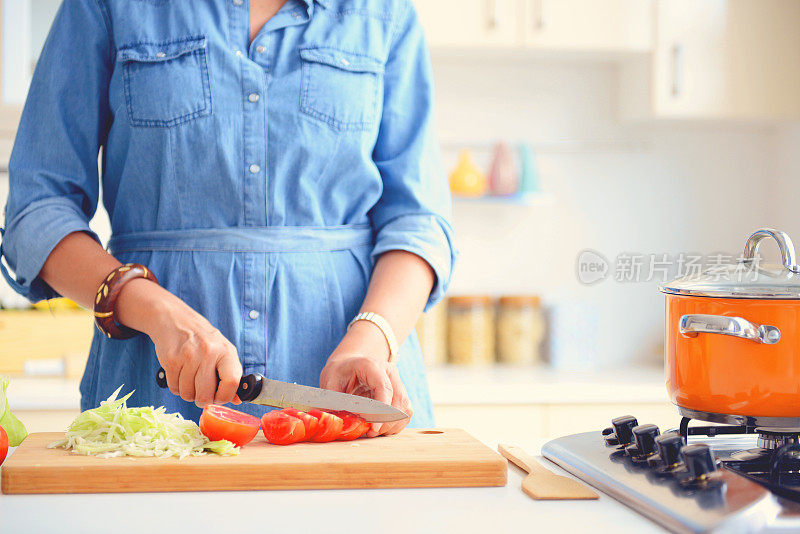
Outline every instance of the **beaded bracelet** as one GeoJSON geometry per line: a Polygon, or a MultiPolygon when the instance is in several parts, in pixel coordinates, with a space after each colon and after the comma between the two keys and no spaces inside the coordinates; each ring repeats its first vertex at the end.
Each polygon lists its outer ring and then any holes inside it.
{"type": "Polygon", "coordinates": [[[143,278],[158,284],[156,277],[151,271],[141,264],[125,264],[112,271],[100,285],[95,298],[94,311],[95,322],[99,330],[109,338],[118,339],[129,339],[141,333],[117,322],[114,317],[116,302],[121,290],[126,283],[137,278],[143,278]]]}

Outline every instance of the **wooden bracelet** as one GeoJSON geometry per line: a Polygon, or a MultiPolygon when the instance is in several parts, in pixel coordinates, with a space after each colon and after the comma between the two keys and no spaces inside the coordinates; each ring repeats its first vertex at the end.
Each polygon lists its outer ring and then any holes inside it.
{"type": "Polygon", "coordinates": [[[130,339],[141,332],[118,323],[114,317],[117,299],[124,285],[131,280],[138,278],[143,278],[158,284],[157,278],[151,271],[141,264],[125,264],[112,271],[100,285],[95,298],[94,311],[95,323],[99,330],[109,338],[118,339],[130,339]]]}

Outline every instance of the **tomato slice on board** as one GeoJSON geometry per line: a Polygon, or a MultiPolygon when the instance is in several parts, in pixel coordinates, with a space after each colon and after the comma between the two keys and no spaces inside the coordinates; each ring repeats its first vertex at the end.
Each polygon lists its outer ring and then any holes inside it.
{"type": "Polygon", "coordinates": [[[225,439],[232,442],[238,446],[246,445],[255,437],[261,425],[261,421],[256,417],[221,405],[209,404],[203,410],[199,423],[200,431],[212,441],[225,439]]]}
{"type": "Polygon", "coordinates": [[[265,438],[271,443],[278,445],[288,445],[302,441],[306,437],[304,422],[300,419],[282,411],[274,410],[263,415],[261,421],[261,425],[265,438]]]}
{"type": "Polygon", "coordinates": [[[364,419],[354,414],[347,412],[339,412],[335,413],[343,420],[343,428],[337,440],[342,441],[348,441],[357,439],[364,435],[371,425],[364,420],[364,419]]]}
{"type": "Polygon", "coordinates": [[[8,436],[5,430],[0,425],[0,466],[6,457],[9,445],[8,436]]]}
{"type": "Polygon", "coordinates": [[[340,417],[331,413],[316,409],[307,412],[311,415],[319,419],[319,425],[317,433],[308,441],[321,442],[328,442],[336,440],[341,434],[344,423],[340,417]]]}
{"type": "Polygon", "coordinates": [[[281,411],[291,416],[298,418],[303,422],[305,431],[305,440],[316,434],[319,426],[319,419],[305,412],[292,408],[286,408],[281,411]]]}

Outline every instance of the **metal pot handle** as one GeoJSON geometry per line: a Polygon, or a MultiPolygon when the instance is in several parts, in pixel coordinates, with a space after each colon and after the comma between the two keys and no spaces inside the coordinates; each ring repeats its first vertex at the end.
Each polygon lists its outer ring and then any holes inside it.
{"type": "Polygon", "coordinates": [[[742,263],[751,263],[754,261],[759,245],[763,239],[770,237],[774,239],[778,245],[781,255],[783,266],[788,270],[794,273],[800,273],[800,266],[797,265],[795,250],[791,238],[784,232],[769,228],[766,228],[758,230],[749,236],[744,249],[742,263]]]}
{"type": "Polygon", "coordinates": [[[686,337],[696,337],[698,333],[720,334],[737,337],[765,344],[775,344],[780,340],[781,334],[777,327],[768,325],[758,325],[740,317],[732,317],[704,314],[690,314],[681,316],[679,324],[679,332],[686,337]]]}

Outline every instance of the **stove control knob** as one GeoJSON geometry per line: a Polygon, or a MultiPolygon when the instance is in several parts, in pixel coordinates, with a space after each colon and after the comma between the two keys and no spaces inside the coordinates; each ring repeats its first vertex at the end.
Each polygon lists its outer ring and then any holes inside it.
{"type": "Polygon", "coordinates": [[[641,457],[646,457],[651,456],[656,453],[656,446],[655,439],[661,434],[657,426],[652,424],[644,424],[634,427],[632,430],[635,442],[636,454],[641,457]]]}
{"type": "Polygon", "coordinates": [[[690,480],[702,480],[716,470],[716,462],[712,452],[708,445],[702,444],[695,444],[682,447],[680,454],[686,466],[690,480]]]}
{"type": "Polygon", "coordinates": [[[684,444],[683,438],[678,433],[670,432],[662,435],[656,438],[655,441],[658,448],[658,453],[662,463],[666,467],[674,467],[680,463],[680,451],[684,444]]]}
{"type": "Polygon", "coordinates": [[[602,432],[603,437],[604,435],[604,440],[607,446],[615,446],[620,444],[617,439],[613,427],[607,427],[602,432]]]}
{"type": "Polygon", "coordinates": [[[612,426],[619,445],[627,446],[634,442],[632,432],[633,427],[637,426],[638,422],[635,417],[628,415],[618,417],[612,420],[612,426]]]}

